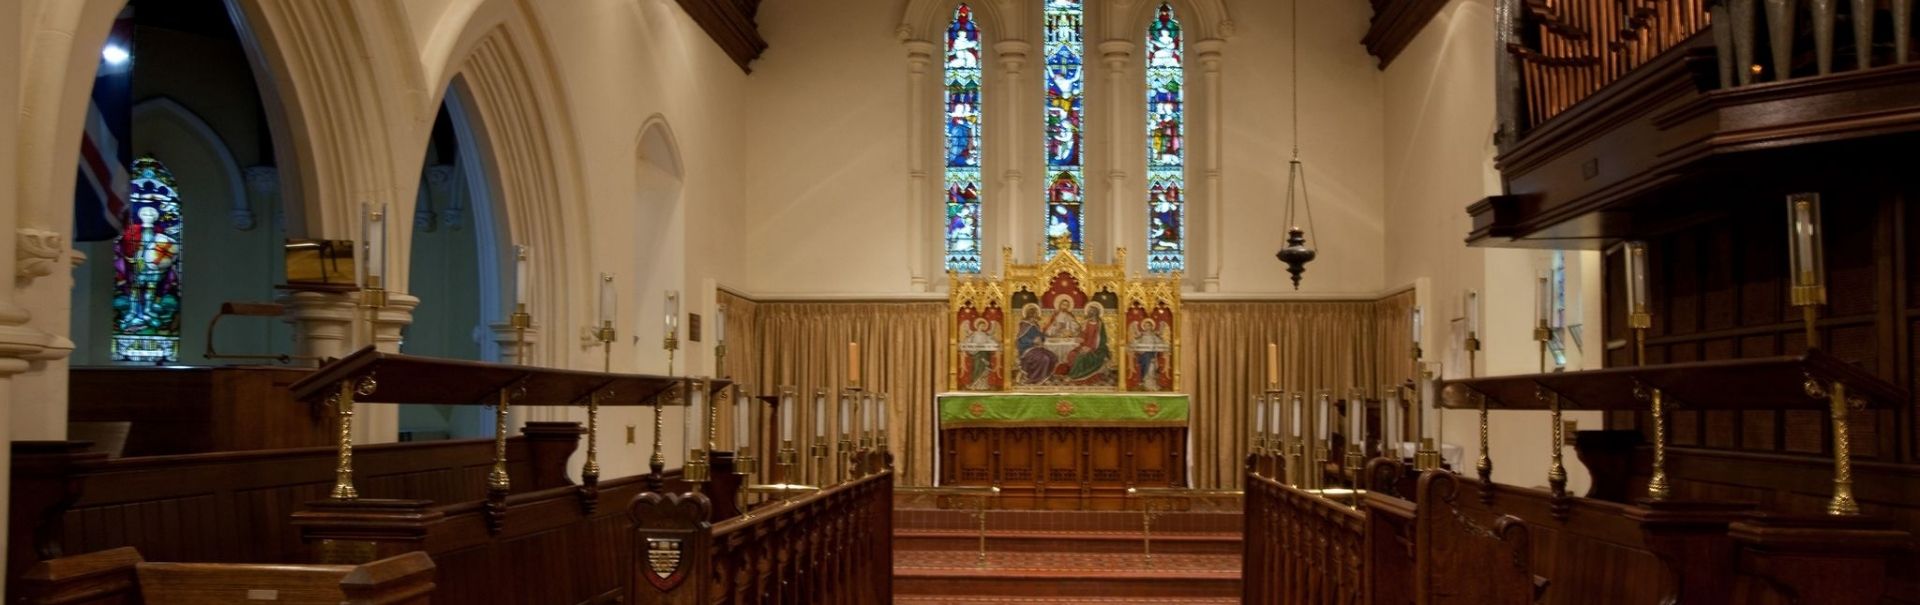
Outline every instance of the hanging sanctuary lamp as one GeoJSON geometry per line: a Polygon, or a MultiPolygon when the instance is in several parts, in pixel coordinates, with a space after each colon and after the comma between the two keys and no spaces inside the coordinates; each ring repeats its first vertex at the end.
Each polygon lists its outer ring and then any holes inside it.
{"type": "Polygon", "coordinates": [[[1295,289],[1298,289],[1306,264],[1316,258],[1316,250],[1307,243],[1307,231],[1303,230],[1296,221],[1296,207],[1303,208],[1309,229],[1313,226],[1305,172],[1300,156],[1298,40],[1298,0],[1293,0],[1292,5],[1292,43],[1291,57],[1293,145],[1287,184],[1285,221],[1289,227],[1285,246],[1275,254],[1277,259],[1286,264],[1295,289]],[[1296,204],[1296,181],[1298,185],[1298,203],[1296,204]]]}

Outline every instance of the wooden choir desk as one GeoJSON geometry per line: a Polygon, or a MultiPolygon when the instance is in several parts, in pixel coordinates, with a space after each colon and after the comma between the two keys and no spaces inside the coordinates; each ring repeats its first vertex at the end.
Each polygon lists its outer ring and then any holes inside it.
{"type": "Polygon", "coordinates": [[[1117,510],[1126,507],[1126,490],[1131,487],[1187,487],[1189,398],[1179,394],[1107,393],[1038,394],[1034,393],[951,393],[938,396],[940,486],[1000,486],[1002,507],[1017,508],[1117,510]]]}

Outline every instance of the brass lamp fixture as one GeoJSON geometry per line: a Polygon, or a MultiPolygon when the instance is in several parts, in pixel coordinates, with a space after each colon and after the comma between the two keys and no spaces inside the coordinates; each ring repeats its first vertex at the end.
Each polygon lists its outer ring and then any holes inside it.
{"type": "Polygon", "coordinates": [[[1292,3],[1293,48],[1291,55],[1293,145],[1288,177],[1286,223],[1289,227],[1285,246],[1276,253],[1276,258],[1285,264],[1295,289],[1298,289],[1306,264],[1316,258],[1318,251],[1308,243],[1307,231],[1303,230],[1295,220],[1296,213],[1295,182],[1299,184],[1298,206],[1303,207],[1309,229],[1313,227],[1306,175],[1300,156],[1299,133],[1299,119],[1298,18],[1298,0],[1292,3]]]}

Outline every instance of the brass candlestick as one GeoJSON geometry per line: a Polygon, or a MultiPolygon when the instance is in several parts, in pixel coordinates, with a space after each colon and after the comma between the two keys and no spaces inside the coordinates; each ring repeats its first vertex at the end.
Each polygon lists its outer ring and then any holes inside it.
{"type": "Polygon", "coordinates": [[[524,391],[524,386],[516,385],[498,391],[495,409],[495,448],[493,464],[488,476],[488,491],[504,494],[510,491],[510,479],[507,467],[506,442],[506,431],[511,399],[524,391]]]}
{"type": "Polygon", "coordinates": [[[1417,411],[1414,415],[1416,435],[1419,446],[1414,459],[1415,470],[1422,472],[1442,469],[1442,459],[1435,439],[1424,435],[1425,417],[1426,409],[1424,403],[1424,378],[1432,376],[1429,371],[1422,367],[1423,351],[1416,343],[1412,348],[1413,363],[1416,375],[1411,391],[1412,395],[1409,406],[1417,411]]]}
{"type": "Polygon", "coordinates": [[[1849,398],[1844,383],[1836,382],[1823,386],[1810,375],[1805,378],[1804,388],[1809,397],[1827,399],[1832,426],[1834,461],[1833,492],[1827,508],[1828,514],[1836,516],[1851,516],[1860,514],[1860,508],[1854,495],[1851,467],[1851,444],[1850,415],[1852,410],[1864,407],[1864,401],[1849,398]]]}
{"type": "MultiPolygon", "coordinates": [[[[653,412],[654,426],[651,455],[649,462],[650,473],[648,480],[648,490],[657,493],[664,491],[664,480],[665,460],[663,452],[662,435],[664,431],[664,417],[663,413],[668,394],[664,393],[654,398],[653,412]]],[[[663,339],[663,348],[667,355],[667,376],[674,376],[674,357],[678,342],[676,331],[669,331],[663,339]]]]}
{"type": "Polygon", "coordinates": [[[338,450],[336,464],[336,482],[330,493],[331,498],[337,500],[357,500],[357,490],[354,484],[353,441],[351,435],[356,396],[372,395],[378,385],[372,374],[357,378],[341,381],[338,392],[328,398],[335,408],[338,419],[338,450]]]}
{"type": "Polygon", "coordinates": [[[1666,467],[1666,414],[1663,393],[1660,389],[1648,389],[1636,384],[1635,395],[1644,401],[1649,399],[1651,407],[1650,413],[1653,429],[1653,448],[1651,477],[1648,486],[1647,499],[1654,501],[1665,501],[1671,496],[1671,488],[1666,467]]]}
{"type": "MultiPolygon", "coordinates": [[[[690,483],[694,491],[702,491],[702,484],[711,480],[710,458],[712,434],[711,425],[705,433],[706,444],[699,443],[703,435],[697,434],[688,435],[688,453],[683,468],[684,479],[690,483]]],[[[711,403],[708,381],[700,378],[692,378],[686,383],[689,389],[686,397],[688,421],[692,423],[697,417],[690,416],[701,412],[692,406],[696,398],[707,403],[710,410],[714,408],[711,403]]]]}
{"type": "Polygon", "coordinates": [[[838,485],[850,479],[855,471],[853,467],[853,441],[849,438],[844,437],[838,441],[837,467],[834,474],[834,483],[838,485]]]}
{"type": "Polygon", "coordinates": [[[809,446],[810,468],[815,484],[826,484],[829,478],[828,448],[823,435],[820,440],[809,446]]]}
{"type": "MultiPolygon", "coordinates": [[[[1484,396],[1478,400],[1478,428],[1479,454],[1476,464],[1476,472],[1483,486],[1491,485],[1491,474],[1494,466],[1490,456],[1489,414],[1486,400],[1484,396]]],[[[1469,379],[1475,377],[1477,353],[1480,349],[1481,344],[1475,332],[1469,332],[1464,345],[1468,358],[1467,370],[1469,379]]],[[[1490,495],[1492,490],[1482,489],[1483,495],[1490,495]]]]}
{"type": "MultiPolygon", "coordinates": [[[[589,487],[596,486],[600,473],[600,467],[597,461],[597,432],[599,409],[602,397],[610,397],[614,394],[609,392],[604,394],[596,393],[590,397],[588,403],[587,452],[582,474],[583,484],[589,487]]],[[[596,332],[596,337],[603,350],[603,372],[611,374],[611,359],[612,345],[617,334],[612,321],[603,321],[601,326],[596,332]]]]}
{"type": "Polygon", "coordinates": [[[1561,421],[1561,403],[1558,394],[1541,387],[1536,390],[1537,397],[1549,404],[1552,425],[1551,432],[1552,447],[1548,477],[1552,494],[1556,497],[1564,497],[1567,476],[1563,461],[1564,427],[1561,421]]]}

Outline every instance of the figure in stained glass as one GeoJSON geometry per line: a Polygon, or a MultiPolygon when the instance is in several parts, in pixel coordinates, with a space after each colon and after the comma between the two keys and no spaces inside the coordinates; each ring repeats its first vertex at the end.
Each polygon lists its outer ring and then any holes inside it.
{"type": "Polygon", "coordinates": [[[945,71],[946,201],[946,265],[949,270],[961,273],[978,273],[981,269],[980,197],[981,137],[981,54],[980,35],[969,6],[961,3],[956,9],[947,36],[945,71]]]}
{"type": "Polygon", "coordinates": [[[180,203],[173,176],[165,166],[152,156],[143,156],[134,162],[131,173],[129,211],[132,216],[115,246],[115,286],[112,355],[116,361],[163,363],[176,361],[179,333],[182,228],[180,203]]]}
{"type": "Polygon", "coordinates": [[[1147,132],[1147,156],[1149,191],[1148,208],[1148,271],[1155,273],[1169,273],[1184,270],[1184,197],[1185,175],[1184,149],[1184,51],[1182,33],[1171,3],[1162,3],[1146,35],[1147,132]]]}
{"type": "Polygon", "coordinates": [[[1057,175],[1048,185],[1047,208],[1047,241],[1050,249],[1066,249],[1079,253],[1083,243],[1080,185],[1083,181],[1084,99],[1084,53],[1082,4],[1080,0],[1048,0],[1045,6],[1044,20],[1046,68],[1045,149],[1049,172],[1057,175]]]}

